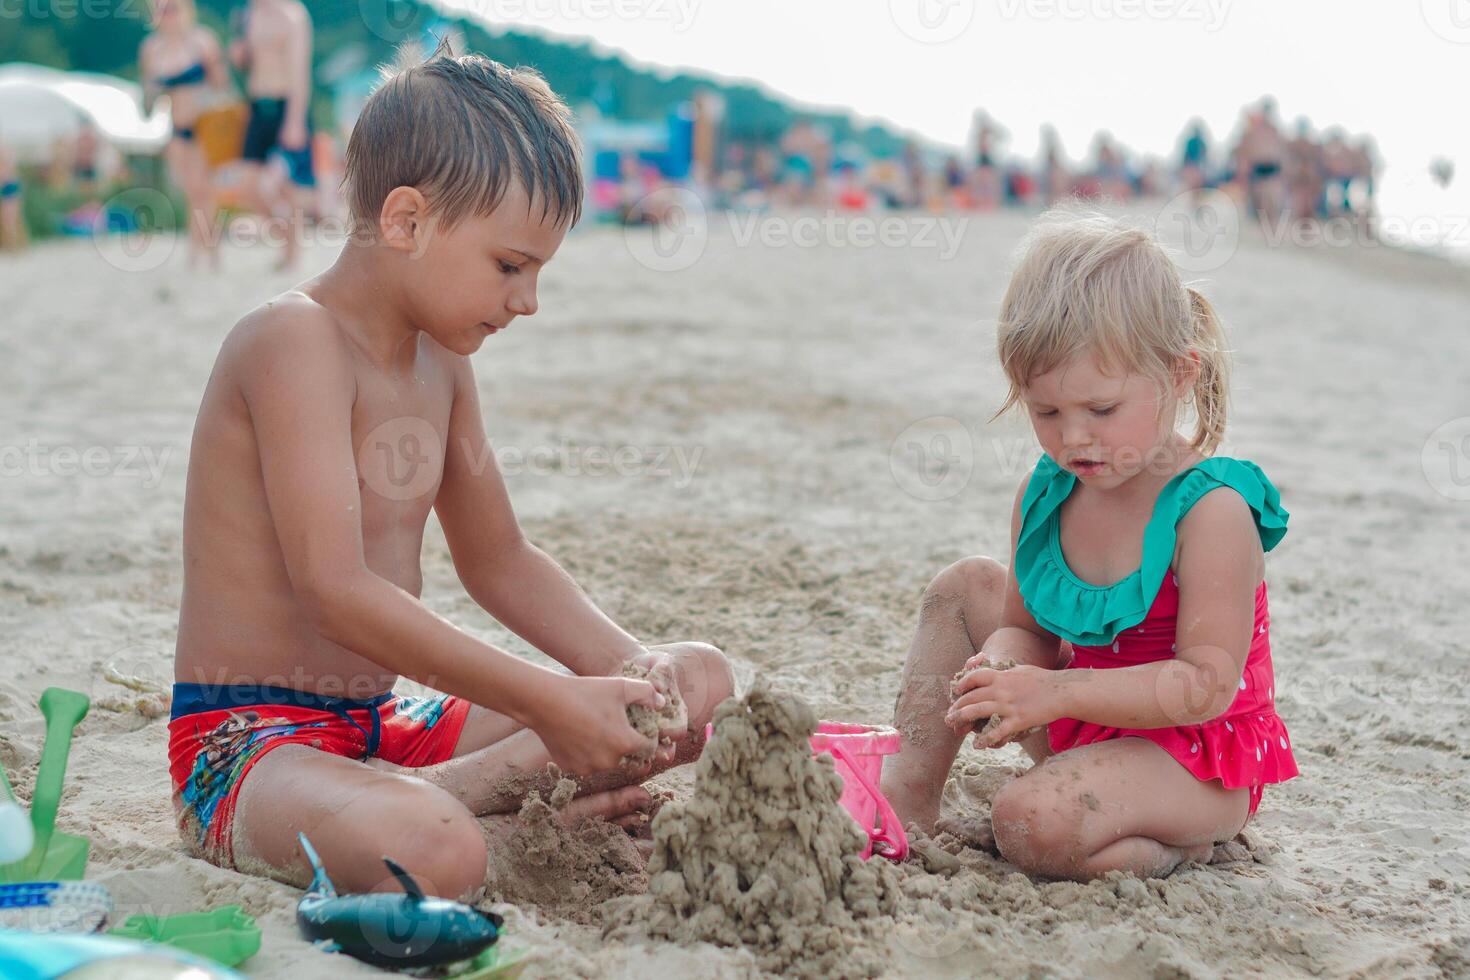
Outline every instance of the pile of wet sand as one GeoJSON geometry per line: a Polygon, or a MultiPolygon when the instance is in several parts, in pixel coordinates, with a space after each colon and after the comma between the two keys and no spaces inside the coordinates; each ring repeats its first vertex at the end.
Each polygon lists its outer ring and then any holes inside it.
{"type": "Polygon", "coordinates": [[[605,934],[622,940],[646,936],[685,944],[708,942],[723,946],[742,946],[754,953],[761,969],[784,975],[822,976],[868,974],[880,968],[870,938],[872,926],[897,908],[896,880],[890,867],[881,860],[865,862],[858,856],[866,843],[862,831],[838,803],[843,785],[828,756],[814,757],[808,741],[818,722],[810,706],[795,696],[778,694],[759,684],[743,699],[726,701],[715,713],[713,734],[698,764],[692,798],[665,806],[653,823],[654,849],[648,868],[649,892],[611,904],[605,934]]]}

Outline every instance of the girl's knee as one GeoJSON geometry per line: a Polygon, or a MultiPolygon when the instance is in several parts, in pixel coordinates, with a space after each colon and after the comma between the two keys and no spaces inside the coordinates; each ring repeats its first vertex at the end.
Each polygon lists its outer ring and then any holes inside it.
{"type": "Polygon", "coordinates": [[[925,605],[933,601],[952,598],[961,600],[979,595],[990,595],[1003,596],[1006,586],[1008,573],[1006,566],[992,558],[984,556],[973,556],[956,561],[938,574],[925,590],[925,605]]]}
{"type": "Polygon", "coordinates": [[[1028,785],[1023,776],[1001,788],[992,801],[992,825],[997,848],[1003,858],[1027,873],[1063,876],[1075,862],[1080,841],[1080,817],[1050,789],[1028,785]]]}

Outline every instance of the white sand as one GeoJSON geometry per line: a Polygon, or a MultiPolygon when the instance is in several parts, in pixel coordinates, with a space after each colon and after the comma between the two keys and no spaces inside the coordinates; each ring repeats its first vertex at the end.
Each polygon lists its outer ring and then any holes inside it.
{"type": "MultiPolygon", "coordinates": [[[[991,323],[1023,217],[975,218],[954,260],[935,249],[740,247],[721,229],[693,269],[659,274],[637,265],[612,229],[577,234],[543,278],[542,313],[490,341],[476,359],[490,434],[499,448],[676,447],[699,462],[694,477],[628,476],[511,473],[508,480],[525,526],[620,621],[645,639],[708,638],[731,653],[745,686],[756,669],[808,695],[824,717],[887,722],[920,590],[946,563],[970,553],[1004,553],[1010,497],[1035,452],[1021,423],[984,424],[1000,397],[991,323]],[[973,439],[951,444],[974,465],[961,493],[932,503],[905,492],[890,468],[890,446],[910,423],[933,414],[958,418],[973,439]]],[[[1462,976],[1470,971],[1470,736],[1466,735],[1470,506],[1434,491],[1420,461],[1427,437],[1444,422],[1470,414],[1470,288],[1463,269],[1379,250],[1272,250],[1249,240],[1207,283],[1238,348],[1230,453],[1254,459],[1275,479],[1292,514],[1291,532],[1269,562],[1278,697],[1304,776],[1267,794],[1255,828],[1275,852],[1270,862],[1185,869],[1165,884],[1031,885],[974,851],[962,876],[905,886],[916,917],[895,931],[892,975],[997,973],[1069,976],[1357,975],[1462,976]]],[[[52,244],[0,261],[4,541],[0,541],[0,624],[7,639],[0,691],[0,760],[28,799],[41,741],[36,697],[48,684],[79,688],[100,701],[131,693],[103,678],[104,665],[166,685],[176,624],[183,489],[192,418],[219,341],[238,315],[291,282],[267,271],[273,255],[231,250],[223,277],[184,278],[182,254],[155,272],[121,272],[85,242],[52,244]],[[165,462],[155,485],[145,463],[165,462]]],[[[60,826],[94,838],[91,876],[113,888],[123,911],[188,911],[236,901],[262,920],[266,942],[246,972],[259,977],[371,972],[296,939],[293,890],[184,857],[169,814],[164,721],[97,705],[79,731],[60,826]]],[[[511,913],[512,941],[536,947],[533,975],[740,975],[751,961],[731,951],[604,945],[593,930],[511,913]]],[[[459,590],[442,537],[432,528],[424,559],[426,602],[471,631],[524,652],[459,590]]],[[[972,755],[961,761],[1014,764],[1014,754],[972,755]]],[[[321,267],[333,253],[320,247],[307,260],[321,267]]]]}

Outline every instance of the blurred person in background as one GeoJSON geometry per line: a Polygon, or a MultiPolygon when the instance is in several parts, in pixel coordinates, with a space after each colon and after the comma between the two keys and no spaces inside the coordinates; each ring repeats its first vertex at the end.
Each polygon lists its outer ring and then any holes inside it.
{"type": "Polygon", "coordinates": [[[1208,171],[1209,147],[1205,128],[1202,120],[1195,118],[1189,125],[1184,138],[1179,173],[1180,183],[1185,190],[1198,191],[1208,188],[1211,184],[1208,171]]]}
{"type": "Polygon", "coordinates": [[[1244,129],[1236,148],[1236,179],[1242,182],[1249,207],[1261,220],[1274,221],[1285,211],[1287,197],[1287,189],[1284,169],[1286,149],[1286,143],[1274,120],[1275,102],[1269,97],[1263,97],[1256,106],[1247,110],[1244,129]]]}
{"type": "Polygon", "coordinates": [[[278,269],[294,268],[299,254],[299,226],[316,184],[308,120],[311,92],[312,22],[306,7],[296,0],[249,0],[239,27],[239,35],[230,45],[231,60],[247,77],[246,87],[250,111],[243,152],[243,195],[272,227],[279,221],[284,225],[282,257],[278,269]],[[274,180],[266,171],[266,162],[273,156],[279,157],[286,169],[286,181],[274,180]]]}
{"type": "MultiPolygon", "coordinates": [[[[219,259],[215,226],[217,207],[208,164],[194,128],[205,107],[206,91],[227,89],[230,83],[219,40],[211,30],[198,24],[193,0],[153,0],[153,30],[143,42],[139,52],[140,75],[143,83],[145,112],[151,113],[155,101],[167,95],[173,132],[164,153],[170,176],[186,197],[190,243],[190,266],[202,256],[216,269],[219,259]]],[[[75,143],[72,167],[74,178],[81,187],[97,187],[99,141],[91,126],[84,126],[75,143]]]]}
{"type": "Polygon", "coordinates": [[[22,210],[22,190],[14,154],[8,145],[0,141],[0,250],[10,251],[24,248],[28,240],[22,210]]]}
{"type": "Polygon", "coordinates": [[[1312,136],[1310,122],[1302,117],[1298,120],[1296,136],[1287,143],[1286,162],[1286,174],[1289,191],[1291,215],[1297,221],[1314,219],[1319,216],[1324,186],[1321,148],[1312,136]]]}

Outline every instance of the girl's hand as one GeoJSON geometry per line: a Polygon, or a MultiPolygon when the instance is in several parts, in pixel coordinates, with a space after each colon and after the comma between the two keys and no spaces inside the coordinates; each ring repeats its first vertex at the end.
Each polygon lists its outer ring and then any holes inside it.
{"type": "Polygon", "coordinates": [[[979,720],[994,719],[983,733],[977,733],[975,744],[977,748],[997,748],[1033,729],[1046,725],[1062,716],[1057,704],[1056,672],[1028,665],[1020,665],[1004,670],[996,670],[983,666],[983,658],[976,657],[966,664],[967,673],[954,684],[956,698],[946,716],[946,724],[959,735],[968,732],[979,720]]]}

